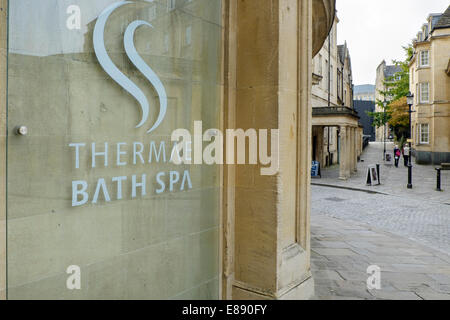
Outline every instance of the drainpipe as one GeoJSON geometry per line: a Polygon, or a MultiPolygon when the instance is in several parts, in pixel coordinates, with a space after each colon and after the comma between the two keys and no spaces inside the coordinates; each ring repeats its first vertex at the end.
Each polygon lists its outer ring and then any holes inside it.
{"type": "Polygon", "coordinates": [[[331,105],[331,33],[328,38],[328,107],[332,106],[331,105]]]}
{"type": "MultiPolygon", "coordinates": [[[[328,41],[328,107],[331,107],[331,57],[331,34],[329,34],[328,41]]],[[[330,127],[327,127],[327,132],[328,132],[327,136],[328,140],[327,142],[328,162],[327,166],[331,166],[330,162],[331,158],[330,147],[330,127]]]]}

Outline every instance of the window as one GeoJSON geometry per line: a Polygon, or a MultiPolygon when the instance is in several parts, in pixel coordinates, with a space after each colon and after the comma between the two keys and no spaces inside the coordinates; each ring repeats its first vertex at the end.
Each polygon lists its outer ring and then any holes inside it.
{"type": "Polygon", "coordinates": [[[342,74],[340,70],[338,70],[337,73],[337,93],[339,98],[343,101],[342,90],[342,74]]]}
{"type": "Polygon", "coordinates": [[[191,45],[192,41],[192,27],[190,26],[189,25],[186,29],[185,40],[185,44],[187,45],[191,45]]]}
{"type": "Polygon", "coordinates": [[[157,15],[157,13],[156,6],[153,6],[149,8],[149,20],[151,21],[155,19],[157,15]]]}
{"type": "Polygon", "coordinates": [[[176,5],[176,0],[168,0],[167,7],[169,12],[170,11],[171,11],[175,9],[176,5]]]}
{"type": "Polygon", "coordinates": [[[329,69],[329,65],[328,60],[325,60],[325,75],[324,79],[325,81],[323,82],[324,86],[324,88],[328,88],[329,82],[328,84],[329,69]]]}
{"type": "Polygon", "coordinates": [[[420,89],[419,87],[420,93],[420,103],[429,103],[429,83],[420,83],[420,89]]]}
{"type": "Polygon", "coordinates": [[[423,28],[424,39],[427,39],[429,34],[428,33],[428,25],[424,25],[423,28]]]}
{"type": "Polygon", "coordinates": [[[318,74],[322,76],[323,69],[322,66],[322,56],[323,55],[319,54],[318,59],[318,74]]]}
{"type": "Polygon", "coordinates": [[[414,130],[415,135],[414,140],[416,145],[419,144],[419,140],[418,138],[420,133],[419,131],[420,125],[416,125],[418,126],[415,126],[415,132],[414,130]]]}
{"type": "Polygon", "coordinates": [[[430,65],[429,62],[429,51],[425,50],[423,51],[421,51],[420,54],[419,61],[420,59],[419,65],[422,67],[426,67],[430,65]]]}
{"type": "Polygon", "coordinates": [[[429,144],[429,124],[420,124],[420,143],[423,144],[429,144]]]}
{"type": "Polygon", "coordinates": [[[168,53],[169,51],[169,35],[165,35],[164,38],[164,53],[168,53]]]}

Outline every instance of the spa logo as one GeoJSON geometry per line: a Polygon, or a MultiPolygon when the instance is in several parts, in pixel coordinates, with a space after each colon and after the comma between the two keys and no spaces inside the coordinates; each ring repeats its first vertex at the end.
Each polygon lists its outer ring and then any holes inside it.
{"type": "MultiPolygon", "coordinates": [[[[113,62],[106,51],[104,37],[105,26],[111,14],[118,8],[133,2],[130,1],[122,1],[113,4],[105,9],[99,16],[94,29],[93,41],[95,53],[100,64],[106,73],[125,90],[129,93],[139,102],[142,113],[142,118],[136,128],[143,126],[147,121],[149,117],[149,102],[143,91],[124,74],[118,68],[113,62]]],[[[167,109],[167,95],[164,86],[159,78],[156,74],[145,62],[140,56],[137,51],[134,44],[134,36],[136,29],[144,25],[153,28],[151,24],[145,21],[137,20],[127,26],[124,36],[124,45],[127,56],[134,65],[146,78],[152,84],[158,95],[160,103],[160,110],[158,118],[151,128],[146,132],[150,133],[160,126],[165,116],[167,109]]]]}

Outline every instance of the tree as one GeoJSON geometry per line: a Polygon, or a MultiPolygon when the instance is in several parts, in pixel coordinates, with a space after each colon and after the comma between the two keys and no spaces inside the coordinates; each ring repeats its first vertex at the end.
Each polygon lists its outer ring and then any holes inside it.
{"type": "MultiPolygon", "coordinates": [[[[391,117],[391,115],[386,106],[386,112],[368,112],[368,115],[373,118],[373,126],[375,126],[377,128],[381,127],[388,123],[390,121],[391,117]]],[[[384,107],[383,103],[377,103],[384,111],[384,107]]]]}
{"type": "Polygon", "coordinates": [[[403,137],[407,137],[409,130],[409,114],[408,112],[409,108],[406,97],[403,97],[395,101],[390,104],[391,117],[389,123],[394,129],[395,135],[399,138],[403,137]]]}
{"type": "Polygon", "coordinates": [[[403,47],[406,57],[404,61],[393,60],[393,62],[396,66],[400,67],[401,71],[390,77],[387,78],[382,82],[387,90],[378,92],[387,100],[387,106],[384,108],[384,101],[378,100],[375,103],[384,111],[378,112],[373,112],[369,113],[369,116],[373,117],[373,125],[378,128],[385,125],[389,125],[393,128],[398,140],[401,137],[405,136],[409,129],[409,116],[407,112],[406,97],[409,91],[409,62],[413,54],[413,47],[410,43],[410,45],[403,47]]]}

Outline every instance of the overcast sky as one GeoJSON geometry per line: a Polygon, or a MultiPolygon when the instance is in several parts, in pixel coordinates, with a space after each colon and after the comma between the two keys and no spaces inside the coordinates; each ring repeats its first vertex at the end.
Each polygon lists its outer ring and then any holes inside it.
{"type": "Polygon", "coordinates": [[[395,59],[404,59],[404,53],[401,46],[407,45],[416,35],[430,13],[443,13],[450,4],[450,0],[337,0],[337,14],[340,21],[338,25],[338,44],[342,44],[347,41],[351,55],[354,85],[367,84],[375,84],[376,68],[384,58],[389,65],[395,59]]]}

